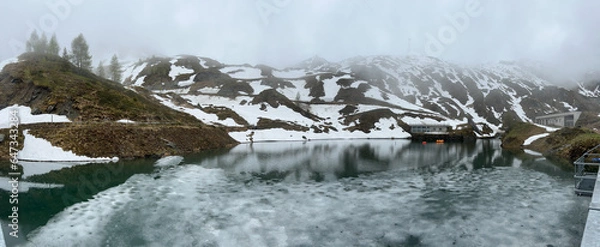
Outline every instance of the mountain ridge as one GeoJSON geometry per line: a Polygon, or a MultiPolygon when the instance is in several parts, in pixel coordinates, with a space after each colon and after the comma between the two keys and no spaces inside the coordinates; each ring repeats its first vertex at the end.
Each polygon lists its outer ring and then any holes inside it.
{"type": "MultiPolygon", "coordinates": [[[[599,106],[598,100],[590,89],[587,94],[557,86],[527,67],[515,62],[507,62],[474,66],[459,65],[432,57],[359,56],[333,63],[316,56],[288,68],[278,69],[264,65],[230,65],[219,63],[214,66],[204,66],[203,57],[195,58],[197,67],[202,67],[201,71],[192,71],[189,60],[193,55],[169,57],[170,62],[169,79],[161,81],[159,89],[136,73],[135,69],[127,69],[128,76],[138,80],[128,85],[148,88],[157,94],[169,92],[178,94],[192,105],[201,107],[211,105],[224,107],[237,113],[249,123],[245,128],[252,129],[259,117],[291,122],[303,122],[302,126],[311,128],[316,122],[272,112],[269,108],[276,108],[265,104],[253,106],[253,99],[263,91],[273,89],[299,106],[313,110],[314,114],[333,123],[333,127],[342,131],[357,130],[344,121],[346,117],[336,112],[347,106],[358,106],[357,114],[380,108],[393,108],[396,113],[394,126],[407,126],[418,123],[451,125],[455,128],[470,121],[488,126],[495,132],[502,127],[502,116],[508,112],[514,113],[521,121],[530,122],[538,115],[574,110],[595,111],[594,107],[599,106]],[[244,112],[260,110],[263,115],[244,112]],[[324,106],[340,108],[334,111],[324,106]],[[407,115],[419,116],[410,119],[407,115]],[[186,68],[177,64],[187,64],[186,68]]],[[[195,114],[197,118],[219,125],[228,125],[219,120],[214,120],[208,112],[195,114]]],[[[403,133],[397,133],[396,137],[406,137],[410,130],[405,127],[403,133]]],[[[170,99],[159,96],[165,103],[170,99]]],[[[155,66],[147,62],[146,67],[151,68],[155,66]]],[[[178,109],[190,112],[197,109],[178,109]]],[[[373,132],[363,128],[357,128],[367,132],[373,132]]]]}
{"type": "Polygon", "coordinates": [[[382,137],[407,138],[411,136],[410,125],[448,125],[454,132],[464,127],[489,130],[484,134],[474,131],[479,137],[492,137],[503,127],[503,117],[508,114],[516,117],[519,121],[530,122],[538,115],[576,110],[586,111],[584,123],[595,122],[600,104],[598,87],[591,88],[592,83],[580,83],[577,89],[573,90],[557,86],[531,67],[540,67],[534,63],[506,62],[468,66],[423,56],[360,56],[346,59],[339,62],[330,62],[316,55],[292,67],[281,69],[259,64],[254,66],[247,64],[229,65],[210,58],[191,55],[179,55],[172,57],[153,57],[128,64],[125,69],[123,85],[131,91],[143,94],[169,108],[186,113],[209,125],[224,127],[239,133],[229,133],[240,142],[249,141],[248,135],[263,136],[252,140],[267,140],[272,137],[263,133],[276,130],[267,126],[297,126],[283,129],[275,139],[284,139],[283,134],[293,139],[377,138],[382,137]],[[367,123],[361,123],[359,116],[373,114],[367,123]],[[393,114],[384,114],[377,109],[390,109],[393,114]],[[309,129],[289,133],[289,129],[309,129]],[[353,108],[352,113],[345,110],[353,108]]]}

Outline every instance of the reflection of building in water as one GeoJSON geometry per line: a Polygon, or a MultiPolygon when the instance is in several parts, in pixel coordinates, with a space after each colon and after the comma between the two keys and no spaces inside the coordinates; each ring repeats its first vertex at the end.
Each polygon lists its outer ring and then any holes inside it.
{"type": "Polygon", "coordinates": [[[547,126],[566,127],[574,127],[577,121],[581,114],[581,112],[577,111],[572,111],[574,112],[559,113],[535,117],[535,123],[547,126]]]}
{"type": "Polygon", "coordinates": [[[437,134],[442,133],[446,133],[450,130],[450,126],[446,125],[431,125],[427,124],[429,125],[411,125],[411,133],[435,133],[437,134]]]}

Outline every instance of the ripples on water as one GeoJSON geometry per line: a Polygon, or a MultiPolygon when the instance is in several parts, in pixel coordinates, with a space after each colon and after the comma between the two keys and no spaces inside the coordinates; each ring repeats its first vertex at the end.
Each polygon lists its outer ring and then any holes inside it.
{"type": "Polygon", "coordinates": [[[158,246],[547,246],[578,246],[582,234],[588,200],[574,196],[569,171],[563,171],[545,161],[521,160],[499,149],[497,141],[480,141],[472,145],[456,144],[424,145],[398,140],[394,141],[368,141],[296,143],[270,143],[238,146],[225,154],[186,157],[182,165],[169,167],[162,162],[155,173],[135,175],[122,184],[97,194],[93,199],[69,207],[29,236],[33,246],[158,246]]]}

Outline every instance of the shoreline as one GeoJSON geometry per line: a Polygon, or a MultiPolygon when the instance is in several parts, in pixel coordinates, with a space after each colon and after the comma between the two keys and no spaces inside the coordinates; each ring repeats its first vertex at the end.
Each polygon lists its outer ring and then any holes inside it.
{"type": "MultiPolygon", "coordinates": [[[[262,139],[250,141],[236,139],[230,132],[225,134],[233,141],[220,146],[202,147],[193,147],[182,150],[178,147],[180,143],[175,139],[169,141],[165,138],[159,138],[169,150],[164,149],[146,150],[136,150],[135,146],[129,148],[129,155],[101,154],[97,156],[92,155],[88,155],[91,151],[84,148],[80,149],[86,157],[80,160],[66,159],[20,158],[19,161],[34,162],[100,163],[115,162],[115,158],[120,159],[129,160],[152,157],[161,157],[171,155],[178,155],[189,154],[209,150],[224,148],[231,148],[241,144],[285,142],[335,141],[354,140],[404,140],[414,142],[421,142],[423,135],[420,135],[416,138],[412,136],[400,137],[379,137],[381,136],[370,137],[358,136],[367,134],[362,132],[353,137],[349,136],[341,137],[311,138],[302,139],[296,138],[280,139],[276,138],[262,139]]],[[[89,132],[89,126],[95,126],[94,133],[88,135],[88,137],[106,130],[96,128],[103,123],[94,123],[94,125],[73,125],[69,123],[59,123],[49,124],[45,124],[29,125],[24,125],[23,130],[29,130],[38,137],[47,140],[57,147],[56,143],[64,143],[64,138],[60,140],[55,140],[56,136],[47,131],[42,131],[50,128],[58,132],[72,127],[79,130],[84,129],[89,132]]],[[[122,128],[121,132],[126,132],[138,134],[148,128],[152,129],[155,132],[162,128],[171,129],[175,128],[208,129],[219,129],[216,127],[209,126],[207,127],[170,125],[166,126],[148,126],[125,124],[108,123],[103,127],[109,127],[109,126],[122,128]]],[[[148,138],[142,135],[127,137],[129,143],[124,143],[116,139],[112,140],[99,140],[83,143],[80,139],[76,142],[84,144],[88,147],[103,146],[107,145],[115,147],[118,149],[124,146],[131,146],[132,142],[136,142],[143,141],[148,138]]],[[[445,143],[455,143],[459,142],[493,139],[498,137],[477,137],[460,139],[452,138],[445,140],[445,143]]],[[[70,135],[76,134],[83,139],[90,139],[85,138],[86,134],[76,133],[72,129],[70,135]]],[[[3,154],[0,150],[0,159],[10,160],[10,156],[3,154]]],[[[189,138],[198,141],[203,141],[203,138],[189,138]]],[[[140,149],[148,145],[146,143],[142,143],[140,149]]],[[[305,133],[297,131],[296,135],[301,135],[305,133]]],[[[437,144],[430,140],[427,143],[437,144]]],[[[245,132],[237,132],[239,136],[245,132]]],[[[7,129],[0,129],[0,134],[1,132],[7,129]]]]}
{"type": "MultiPolygon", "coordinates": [[[[86,125],[76,125],[68,123],[37,124],[19,126],[18,152],[28,149],[31,154],[20,154],[19,160],[27,161],[54,162],[111,161],[115,158],[128,160],[132,159],[184,154],[207,150],[232,147],[238,143],[221,128],[201,125],[144,125],[118,124],[111,122],[107,123],[97,123],[86,125]],[[53,147],[50,153],[45,153],[41,150],[36,150],[37,146],[24,146],[27,136],[32,140],[43,140],[53,147]],[[65,157],[64,153],[72,153],[65,157]]],[[[0,143],[0,159],[10,161],[9,142],[6,140],[0,143]]],[[[0,134],[4,133],[8,134],[9,129],[0,129],[0,134]]]]}

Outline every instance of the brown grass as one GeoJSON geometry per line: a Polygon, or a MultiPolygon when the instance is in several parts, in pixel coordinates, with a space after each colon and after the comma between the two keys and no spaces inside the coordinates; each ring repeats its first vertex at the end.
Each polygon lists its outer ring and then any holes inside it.
{"type": "Polygon", "coordinates": [[[235,145],[236,143],[223,129],[212,127],[185,125],[153,124],[125,124],[124,123],[88,123],[84,124],[66,123],[42,124],[28,125],[27,127],[32,135],[48,140],[54,145],[77,154],[92,157],[108,157],[135,158],[192,153],[208,149],[215,149],[235,145]]]}

